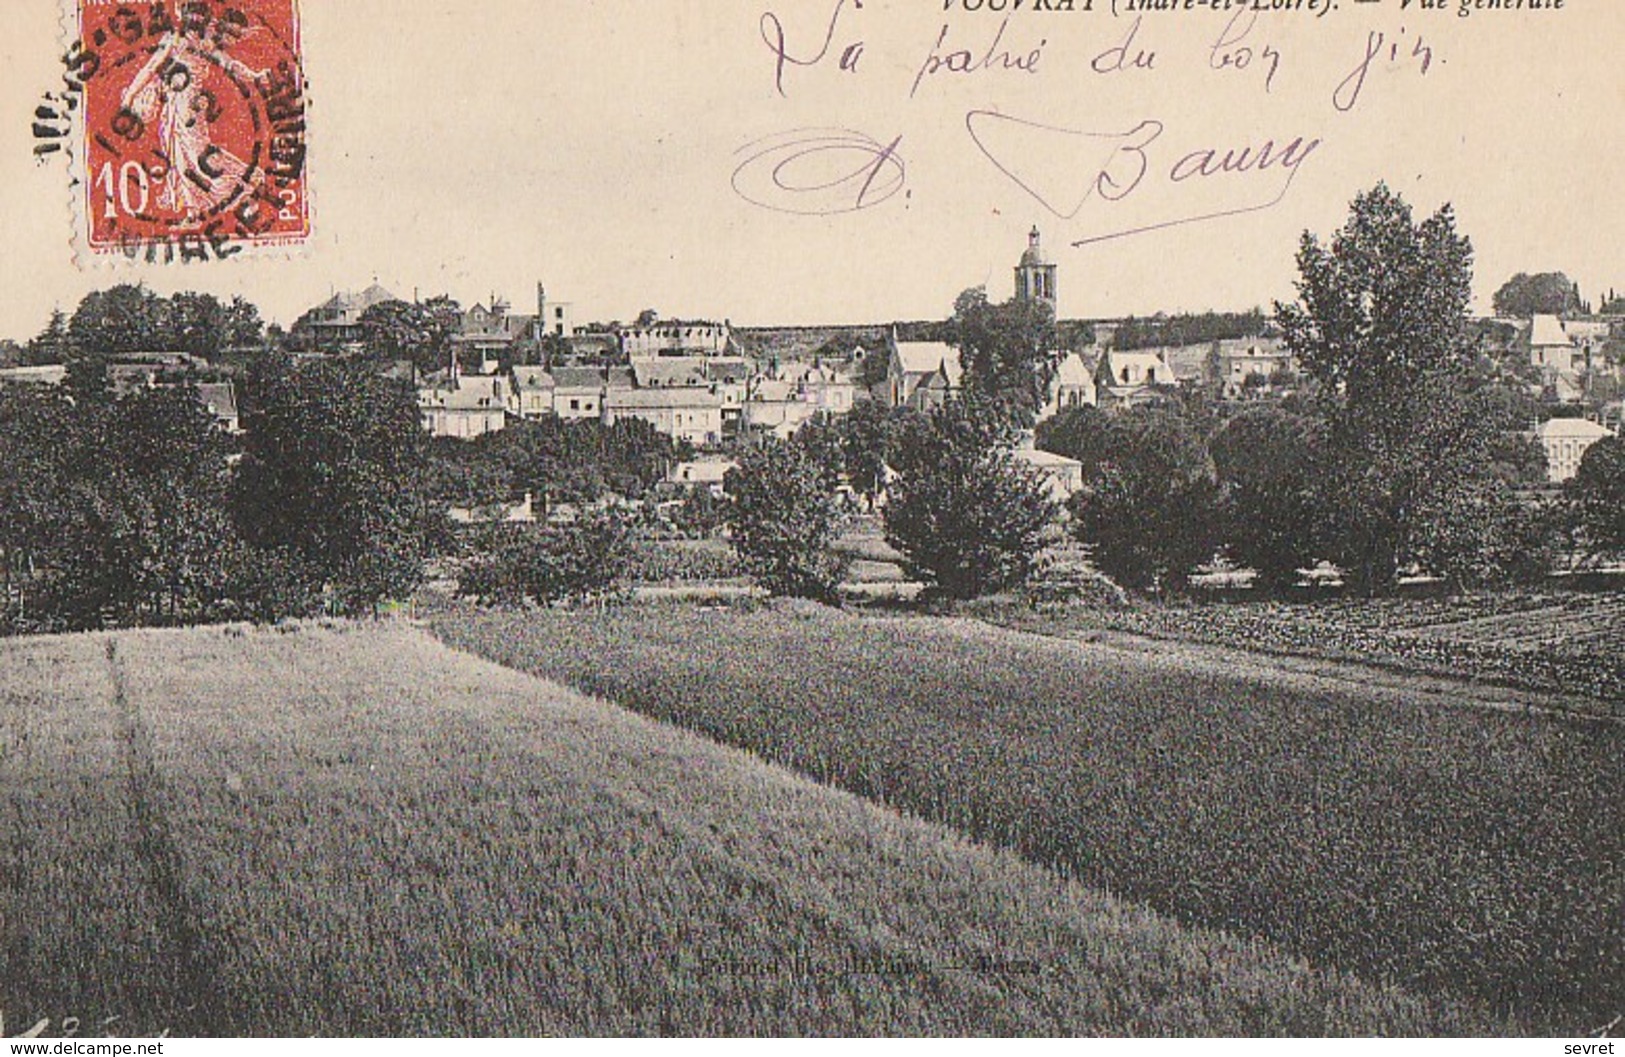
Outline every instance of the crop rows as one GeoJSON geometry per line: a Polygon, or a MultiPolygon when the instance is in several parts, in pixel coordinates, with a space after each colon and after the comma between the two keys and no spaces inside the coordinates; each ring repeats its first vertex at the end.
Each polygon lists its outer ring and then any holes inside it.
{"type": "Polygon", "coordinates": [[[754,752],[883,803],[897,805],[1192,922],[1272,939],[1320,963],[1431,992],[1467,994],[1510,1013],[1550,1017],[1567,1032],[1604,1023],[1625,1006],[1625,834],[1618,825],[1625,775],[1618,766],[1625,740],[1618,725],[1495,714],[1361,692],[1317,693],[1276,685],[1245,671],[1207,671],[959,621],[867,619],[793,607],[750,612],[685,612],[643,607],[609,614],[442,614],[436,625],[444,638],[507,664],[547,675],[754,752]]]}
{"type": "MultiPolygon", "coordinates": [[[[1625,600],[1615,595],[1473,595],[1454,599],[1398,599],[1354,602],[1143,605],[1125,609],[1075,609],[1048,613],[1037,623],[1063,627],[1102,627],[1142,634],[1286,654],[1378,662],[1439,674],[1542,691],[1585,695],[1616,706],[1625,699],[1625,600]]],[[[1036,626],[1033,620],[1022,618],[1018,624],[1036,626]]]]}
{"type": "Polygon", "coordinates": [[[337,625],[76,636],[0,644],[0,922],[0,1007],[10,1024],[95,1034],[398,1036],[588,1034],[1480,1034],[1529,1029],[1465,1007],[1322,973],[1263,945],[1188,928],[1123,905],[1019,860],[801,780],[736,752],[447,649],[417,631],[337,625]]]}

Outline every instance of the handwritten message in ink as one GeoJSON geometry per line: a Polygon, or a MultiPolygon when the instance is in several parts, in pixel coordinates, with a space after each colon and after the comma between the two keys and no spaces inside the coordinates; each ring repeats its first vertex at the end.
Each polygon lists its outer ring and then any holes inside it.
{"type": "Polygon", "coordinates": [[[1562,0],[1102,0],[925,0],[918,9],[919,37],[898,36],[895,4],[883,40],[870,34],[879,0],[778,0],[760,14],[757,30],[761,76],[781,105],[893,97],[919,116],[896,127],[794,126],[742,145],[731,174],[734,192],[755,206],[787,214],[822,216],[863,212],[912,200],[910,150],[920,131],[944,124],[941,106],[979,92],[986,101],[951,113],[969,159],[1000,176],[1005,186],[1058,220],[1078,222],[1077,245],[1269,209],[1288,197],[1301,170],[1320,162],[1336,141],[1339,120],[1406,94],[1423,93],[1449,61],[1451,24],[1491,12],[1547,16],[1563,9],[1562,0]],[[1034,104],[1034,86],[1143,85],[1151,97],[1158,82],[1177,77],[1180,85],[1202,76],[1270,103],[1291,96],[1290,118],[1274,119],[1262,108],[1226,125],[1190,122],[1178,100],[1103,115],[1064,102],[1034,104]],[[1372,23],[1363,34],[1340,33],[1348,45],[1303,47],[1305,28],[1357,19],[1372,23]]]}

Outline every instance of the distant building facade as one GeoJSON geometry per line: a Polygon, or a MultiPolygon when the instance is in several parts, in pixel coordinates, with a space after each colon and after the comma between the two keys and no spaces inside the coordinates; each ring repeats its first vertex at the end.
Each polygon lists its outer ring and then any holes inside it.
{"type": "Polygon", "coordinates": [[[724,356],[731,350],[731,327],[726,323],[674,321],[625,328],[620,332],[621,350],[627,358],[657,356],[724,356]]]}
{"type": "Polygon", "coordinates": [[[1599,440],[1613,435],[1611,431],[1598,423],[1583,419],[1554,418],[1540,424],[1534,431],[1535,438],[1547,456],[1549,482],[1562,483],[1574,477],[1587,450],[1599,440]]]}
{"type": "Polygon", "coordinates": [[[421,424],[432,436],[469,439],[500,431],[505,427],[510,397],[510,380],[504,375],[453,375],[448,381],[438,386],[424,388],[417,391],[421,424]]]}
{"type": "Polygon", "coordinates": [[[886,403],[892,407],[910,407],[927,412],[958,395],[962,385],[962,373],[958,350],[943,342],[910,342],[898,341],[895,331],[888,337],[888,362],[884,388],[886,403]]]}
{"type": "Polygon", "coordinates": [[[306,313],[293,325],[292,336],[298,344],[315,350],[334,352],[361,345],[365,339],[365,331],[361,323],[361,317],[367,309],[384,302],[398,299],[395,295],[375,282],[360,293],[338,293],[306,313]]]}

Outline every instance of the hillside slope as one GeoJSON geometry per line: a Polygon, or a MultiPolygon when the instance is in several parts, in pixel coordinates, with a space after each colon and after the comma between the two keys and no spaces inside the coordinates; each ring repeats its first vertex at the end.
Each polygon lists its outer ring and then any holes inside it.
{"type": "Polygon", "coordinates": [[[0,642],[0,921],[0,1005],[11,1026],[78,1018],[80,1032],[201,1034],[892,1033],[1494,1033],[1505,1028],[1458,1007],[1318,974],[1266,947],[1178,926],[1022,863],[706,741],[454,651],[405,626],[304,628],[286,632],[227,629],[112,634],[0,642]]]}

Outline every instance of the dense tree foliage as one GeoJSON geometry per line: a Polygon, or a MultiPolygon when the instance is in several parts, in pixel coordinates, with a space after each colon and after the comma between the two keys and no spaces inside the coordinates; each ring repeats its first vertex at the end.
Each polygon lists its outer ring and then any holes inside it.
{"type": "Polygon", "coordinates": [[[603,603],[624,596],[634,552],[633,532],[628,517],[611,509],[593,512],[566,526],[500,526],[463,570],[458,580],[458,593],[485,603],[518,604],[528,601],[539,605],[603,603]]]}
{"type": "Polygon", "coordinates": [[[1224,548],[1231,559],[1257,572],[1259,587],[1278,591],[1296,582],[1299,570],[1313,566],[1326,552],[1326,517],[1319,486],[1326,456],[1323,421],[1272,407],[1250,409],[1226,422],[1209,444],[1220,489],[1220,509],[1224,548]]]}
{"type": "Polygon", "coordinates": [[[1625,438],[1608,437],[1597,441],[1583,455],[1576,475],[1565,484],[1565,500],[1569,508],[1569,518],[1582,543],[1593,556],[1614,556],[1625,554],[1625,438]]]}
{"type": "Polygon", "coordinates": [[[27,344],[22,361],[30,366],[66,363],[72,351],[66,314],[60,309],[54,309],[45,328],[27,344]]]}
{"type": "Polygon", "coordinates": [[[1530,274],[1520,272],[1508,280],[1493,294],[1493,307],[1496,315],[1526,318],[1537,314],[1564,315],[1580,311],[1582,307],[1579,291],[1575,283],[1561,272],[1530,274]]]}
{"type": "Polygon", "coordinates": [[[417,370],[425,374],[447,369],[450,365],[453,346],[451,339],[460,331],[461,311],[456,302],[446,297],[437,297],[423,302],[383,301],[365,308],[360,317],[364,346],[368,357],[381,362],[410,360],[417,370]]]}
{"type": "Polygon", "coordinates": [[[1498,428],[1473,392],[1477,352],[1466,325],[1471,283],[1472,247],[1457,231],[1448,205],[1418,225],[1404,200],[1382,184],[1353,200],[1349,220],[1328,247],[1306,232],[1298,256],[1300,301],[1276,308],[1289,345],[1318,383],[1328,423],[1325,498],[1333,517],[1333,556],[1357,591],[1370,592],[1391,587],[1403,567],[1424,559],[1425,540],[1439,534],[1427,519],[1461,507],[1465,497],[1493,488],[1490,453],[1498,428]]]}
{"type": "Polygon", "coordinates": [[[741,453],[737,466],[726,474],[724,489],[733,500],[728,513],[733,545],[750,576],[771,594],[835,602],[844,564],[831,548],[840,524],[841,514],[830,464],[804,442],[769,439],[741,453]]]}
{"type": "Polygon", "coordinates": [[[1044,300],[1018,298],[996,305],[989,302],[984,287],[968,289],[957,298],[949,325],[949,342],[959,350],[965,388],[1004,408],[1018,426],[1030,427],[1045,404],[1062,355],[1057,338],[1052,307],[1044,300]]]}
{"type": "MultiPolygon", "coordinates": [[[[123,284],[85,295],[65,327],[66,344],[80,355],[103,358],[146,352],[183,352],[212,361],[229,349],[254,347],[263,341],[263,325],[257,307],[239,296],[224,304],[213,295],[185,292],[164,299],[141,285],[123,284]]],[[[36,342],[42,347],[62,347],[61,336],[54,322],[36,342]]]]}
{"type": "Polygon", "coordinates": [[[1151,348],[1206,344],[1216,341],[1260,336],[1265,331],[1266,318],[1260,308],[1243,313],[1222,313],[1212,312],[1143,318],[1129,317],[1116,327],[1111,343],[1113,348],[1123,351],[1151,348]]]}
{"type": "Polygon", "coordinates": [[[1035,571],[1040,548],[1059,511],[1040,473],[1018,462],[1012,453],[1014,435],[1004,411],[974,399],[949,403],[913,421],[898,440],[895,462],[896,478],[888,485],[884,517],[887,541],[904,555],[904,570],[936,591],[953,598],[973,598],[1025,584],[1035,571]]]}
{"type": "Polygon", "coordinates": [[[626,498],[640,498],[664,478],[671,460],[689,456],[689,445],[679,444],[642,419],[622,419],[608,426],[597,420],[566,421],[553,415],[536,420],[510,423],[506,429],[469,440],[443,438],[430,442],[427,492],[437,502],[470,508],[520,499],[526,492],[544,506],[556,502],[593,502],[610,493],[626,498]]]}
{"type": "Polygon", "coordinates": [[[384,599],[405,597],[419,581],[430,526],[423,489],[425,436],[420,426],[415,398],[410,386],[382,377],[362,363],[326,360],[266,371],[253,382],[244,451],[235,487],[235,519],[245,538],[258,549],[280,551],[293,555],[314,582],[332,589],[336,602],[352,613],[375,609],[384,599]]]}
{"type": "Polygon", "coordinates": [[[192,390],[182,388],[141,389],[116,399],[74,403],[64,391],[0,388],[0,445],[8,455],[0,469],[0,553],[7,592],[4,630],[93,628],[107,624],[163,624],[216,619],[241,612],[248,565],[229,523],[226,500],[228,446],[192,390]]]}
{"type": "Polygon", "coordinates": [[[1201,437],[1178,413],[1160,409],[1144,408],[1116,413],[1076,416],[1070,434],[1076,437],[1076,448],[1059,452],[1085,461],[1083,488],[1069,502],[1074,536],[1091,547],[1094,564],[1125,587],[1161,591],[1182,589],[1197,566],[1213,558],[1218,548],[1217,491],[1212,464],[1201,437]]]}

